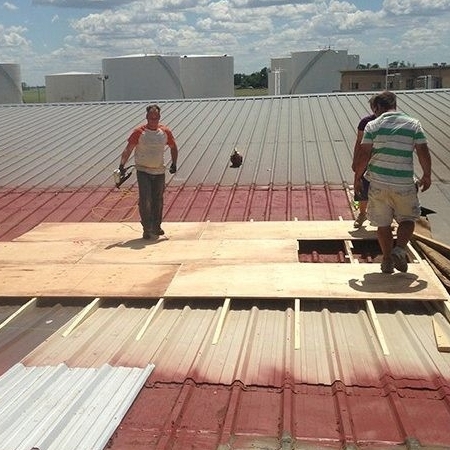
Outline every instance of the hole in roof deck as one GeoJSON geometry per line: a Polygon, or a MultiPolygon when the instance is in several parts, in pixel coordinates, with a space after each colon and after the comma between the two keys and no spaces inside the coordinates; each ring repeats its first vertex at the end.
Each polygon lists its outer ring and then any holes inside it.
{"type": "MultiPolygon", "coordinates": [[[[337,239],[304,240],[298,239],[298,256],[299,262],[304,263],[316,262],[319,263],[350,263],[350,259],[347,256],[345,241],[337,239]]],[[[354,259],[356,259],[360,262],[381,262],[382,254],[377,240],[348,240],[352,243],[350,248],[354,259]]]]}

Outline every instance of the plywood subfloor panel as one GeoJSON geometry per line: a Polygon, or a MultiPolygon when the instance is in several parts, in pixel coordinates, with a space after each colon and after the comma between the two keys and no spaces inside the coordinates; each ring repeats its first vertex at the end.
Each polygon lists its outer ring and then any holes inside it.
{"type": "Polygon", "coordinates": [[[386,275],[380,273],[379,264],[298,263],[298,240],[305,239],[327,240],[374,239],[373,230],[354,230],[351,221],[309,222],[293,222],[173,223],[164,224],[167,235],[154,241],[141,239],[139,223],[43,223],[16,241],[2,244],[0,260],[0,296],[17,296],[160,297],[212,297],[307,298],[425,300],[447,300],[446,292],[428,265],[423,262],[409,264],[409,273],[386,275]]]}
{"type": "Polygon", "coordinates": [[[442,300],[446,298],[445,291],[436,278],[432,276],[428,267],[424,264],[409,264],[409,273],[382,274],[379,270],[379,264],[366,264],[266,263],[251,263],[244,266],[237,265],[184,264],[166,291],[166,297],[184,297],[186,292],[195,292],[198,297],[304,298],[312,298],[358,300],[362,299],[381,300],[442,300]]]}
{"type": "MultiPolygon", "coordinates": [[[[142,234],[142,226],[137,222],[115,222],[93,223],[87,222],[79,223],[67,222],[61,223],[43,222],[30,231],[15,239],[16,242],[33,241],[41,242],[46,241],[77,241],[82,242],[90,240],[98,242],[104,242],[119,243],[129,241],[141,240],[142,234]]],[[[163,224],[165,230],[168,236],[174,237],[178,240],[185,239],[199,239],[208,222],[174,222],[172,223],[163,224]]]]}
{"type": "Polygon", "coordinates": [[[161,264],[174,263],[184,263],[200,261],[219,261],[223,264],[242,262],[260,262],[268,258],[273,261],[280,262],[298,262],[298,247],[296,241],[292,240],[187,240],[178,240],[161,238],[154,241],[125,242],[120,244],[97,248],[88,252],[82,259],[82,263],[93,263],[117,261],[130,264],[155,263],[161,264]]]}
{"type": "MultiPolygon", "coordinates": [[[[212,240],[253,239],[339,239],[343,240],[354,239],[376,239],[376,228],[368,226],[358,229],[353,229],[353,221],[269,221],[265,222],[169,222],[162,224],[168,238],[179,240],[185,239],[189,240],[202,239],[212,240]]],[[[140,240],[142,233],[141,225],[136,222],[107,223],[41,223],[32,230],[19,237],[14,241],[78,241],[82,242],[86,240],[120,242],[140,240]]]]}
{"type": "Polygon", "coordinates": [[[159,297],[163,296],[179,268],[179,265],[152,265],[93,264],[36,264],[32,265],[25,265],[0,267],[0,296],[13,297],[17,296],[30,297],[48,297],[52,296],[63,297],[159,297]]]}

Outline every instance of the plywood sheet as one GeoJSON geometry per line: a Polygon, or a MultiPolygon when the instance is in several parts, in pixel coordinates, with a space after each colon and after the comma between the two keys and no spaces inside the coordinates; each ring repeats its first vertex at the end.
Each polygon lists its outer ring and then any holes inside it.
{"type": "Polygon", "coordinates": [[[92,264],[35,264],[27,265],[0,267],[0,295],[7,296],[44,297],[49,296],[70,297],[161,297],[167,289],[180,266],[176,264],[168,265],[152,265],[92,264]]]}
{"type": "Polygon", "coordinates": [[[82,259],[82,263],[93,263],[119,261],[124,264],[134,264],[151,263],[155,264],[182,263],[193,261],[220,261],[224,264],[242,262],[259,262],[268,259],[278,262],[298,262],[298,247],[296,241],[292,240],[194,240],[161,238],[154,241],[134,240],[102,246],[92,249],[82,259]]]}
{"type": "Polygon", "coordinates": [[[358,229],[353,228],[353,221],[268,221],[266,222],[210,222],[201,235],[201,239],[267,239],[290,239],[294,240],[303,239],[338,239],[342,240],[355,239],[376,239],[376,228],[368,226],[358,229]]]}
{"type": "MultiPolygon", "coordinates": [[[[358,229],[353,229],[353,221],[282,221],[250,222],[167,222],[162,225],[169,239],[205,239],[209,240],[232,239],[244,240],[251,239],[376,239],[376,228],[368,226],[358,229]]],[[[19,237],[14,241],[78,241],[82,242],[88,240],[122,242],[141,238],[142,228],[139,222],[99,223],[49,223],[40,224],[30,231],[19,237]]]]}
{"type": "Polygon", "coordinates": [[[442,300],[446,298],[446,294],[440,284],[431,277],[424,264],[409,264],[409,273],[382,274],[379,270],[379,265],[369,264],[263,263],[252,263],[244,265],[227,265],[183,264],[179,271],[165,293],[165,297],[183,297],[188,292],[195,292],[198,297],[247,297],[270,298],[313,298],[358,300],[362,299],[405,300],[442,300]]]}
{"type": "MultiPolygon", "coordinates": [[[[131,240],[141,240],[142,234],[142,225],[138,222],[111,222],[93,223],[89,222],[75,223],[70,222],[58,223],[45,222],[38,225],[30,231],[15,239],[20,242],[27,241],[35,241],[39,242],[48,241],[76,241],[83,242],[89,240],[105,242],[105,241],[118,243],[131,240]]],[[[199,239],[208,222],[172,222],[163,225],[167,235],[179,239],[199,239]]]]}
{"type": "Polygon", "coordinates": [[[372,230],[353,230],[351,221],[305,222],[164,223],[167,235],[154,241],[141,239],[139,223],[44,223],[14,242],[1,243],[0,251],[0,296],[19,296],[158,297],[210,297],[307,298],[425,300],[447,300],[447,293],[429,266],[423,262],[409,264],[409,273],[386,275],[380,273],[378,264],[307,264],[298,262],[298,239],[373,239],[372,230]]]}
{"type": "Polygon", "coordinates": [[[32,241],[28,242],[0,242],[0,265],[7,265],[23,263],[55,263],[59,262],[64,263],[75,263],[81,260],[87,254],[91,251],[97,249],[97,243],[90,241],[63,241],[47,242],[32,241]]]}

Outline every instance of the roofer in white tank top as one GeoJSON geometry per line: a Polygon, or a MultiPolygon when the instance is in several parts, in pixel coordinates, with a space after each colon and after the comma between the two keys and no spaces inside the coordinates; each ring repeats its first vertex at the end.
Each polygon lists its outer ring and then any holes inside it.
{"type": "Polygon", "coordinates": [[[139,192],[139,209],[144,239],[150,239],[164,234],[161,225],[163,214],[163,195],[165,188],[165,177],[164,152],[167,145],[170,149],[172,162],[169,171],[172,175],[177,169],[178,148],[172,133],[168,127],[160,123],[160,107],[154,104],[146,107],[146,123],[135,128],[129,137],[127,145],[123,151],[121,156],[119,170],[122,174],[125,170],[124,166],[134,151],[135,162],[139,192]]]}
{"type": "Polygon", "coordinates": [[[385,91],[373,97],[374,111],[378,118],[368,123],[365,128],[359,157],[356,163],[354,186],[355,192],[361,190],[361,183],[360,179],[363,174],[370,181],[368,207],[368,217],[371,223],[377,227],[377,237],[383,256],[381,270],[385,273],[394,273],[394,268],[402,272],[407,272],[407,258],[406,247],[414,232],[415,222],[420,216],[420,206],[418,196],[418,185],[423,192],[431,186],[431,158],[426,138],[421,125],[418,120],[396,110],[396,96],[393,92],[385,91]],[[415,179],[413,154],[415,150],[423,173],[419,181],[415,179]],[[394,218],[398,224],[397,235],[395,248],[391,225],[394,218]]]}

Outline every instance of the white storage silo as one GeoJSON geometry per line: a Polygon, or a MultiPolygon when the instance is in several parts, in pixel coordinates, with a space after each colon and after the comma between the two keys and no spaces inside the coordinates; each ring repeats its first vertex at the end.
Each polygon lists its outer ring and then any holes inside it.
{"type": "Polygon", "coordinates": [[[180,61],[181,69],[181,78],[186,98],[200,98],[223,97],[229,97],[234,96],[234,61],[233,57],[226,55],[215,56],[213,55],[186,55],[181,57],[180,61]]]}
{"type": "Polygon", "coordinates": [[[46,103],[52,103],[79,102],[92,102],[104,100],[103,96],[102,75],[97,73],[68,72],[70,73],[64,73],[45,75],[46,93],[46,103]]]}
{"type": "Polygon", "coordinates": [[[341,81],[341,70],[355,68],[359,62],[359,58],[349,58],[347,50],[340,50],[327,49],[323,50],[315,51],[295,52],[291,53],[292,63],[291,85],[289,94],[323,93],[336,91],[340,89],[341,81]]]}
{"type": "Polygon", "coordinates": [[[184,90],[180,78],[180,56],[149,54],[144,55],[134,55],[106,58],[102,60],[102,70],[104,75],[108,77],[105,83],[106,95],[107,100],[115,101],[171,99],[180,99],[185,98],[184,90]]]}
{"type": "Polygon", "coordinates": [[[22,103],[22,87],[20,65],[12,63],[0,63],[0,104],[13,104],[22,103]]]}

